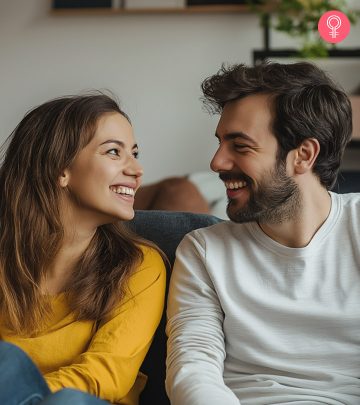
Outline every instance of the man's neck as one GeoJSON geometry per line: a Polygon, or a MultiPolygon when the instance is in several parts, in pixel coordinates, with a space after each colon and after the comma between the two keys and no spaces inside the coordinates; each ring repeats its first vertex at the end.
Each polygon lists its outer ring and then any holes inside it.
{"type": "Polygon", "coordinates": [[[327,190],[322,187],[315,187],[317,188],[302,193],[302,199],[299,211],[295,217],[279,224],[259,223],[260,227],[264,233],[277,242],[285,246],[293,248],[301,248],[307,246],[329,215],[331,208],[331,198],[327,190]]]}

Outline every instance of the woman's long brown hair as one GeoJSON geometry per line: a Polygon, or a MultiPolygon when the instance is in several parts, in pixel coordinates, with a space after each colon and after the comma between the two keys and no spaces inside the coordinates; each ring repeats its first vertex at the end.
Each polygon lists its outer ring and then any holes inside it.
{"type": "MultiPolygon", "coordinates": [[[[117,112],[128,118],[113,98],[100,93],[89,95],[64,97],[47,102],[29,112],[15,129],[6,142],[8,146],[0,172],[0,302],[1,312],[8,326],[14,333],[21,334],[33,333],[41,329],[50,312],[49,305],[40,290],[40,283],[44,279],[47,267],[60,248],[64,233],[59,210],[60,193],[63,192],[58,181],[62,171],[72,163],[81,149],[89,143],[94,135],[99,118],[105,113],[117,112]]],[[[139,244],[153,245],[136,236],[120,223],[99,226],[90,244],[78,262],[77,271],[73,274],[68,291],[69,303],[79,320],[100,320],[119,303],[125,293],[126,283],[134,267],[144,259],[139,244]]]]}

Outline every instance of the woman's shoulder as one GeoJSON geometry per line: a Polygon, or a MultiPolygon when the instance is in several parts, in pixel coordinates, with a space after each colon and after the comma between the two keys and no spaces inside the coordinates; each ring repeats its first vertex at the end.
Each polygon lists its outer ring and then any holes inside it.
{"type": "Polygon", "coordinates": [[[143,264],[160,264],[164,265],[164,261],[159,251],[154,247],[142,244],[138,246],[141,250],[143,254],[143,264]]]}
{"type": "Polygon", "coordinates": [[[164,260],[159,252],[156,248],[142,244],[139,246],[143,254],[142,261],[138,264],[131,277],[132,282],[150,283],[154,282],[165,277],[166,271],[164,260]]]}

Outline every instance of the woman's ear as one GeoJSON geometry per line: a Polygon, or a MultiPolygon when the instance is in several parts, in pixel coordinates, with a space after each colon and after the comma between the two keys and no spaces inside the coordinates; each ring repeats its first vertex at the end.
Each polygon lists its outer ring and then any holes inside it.
{"type": "Polygon", "coordinates": [[[59,183],[62,188],[63,188],[67,187],[69,180],[70,174],[69,176],[69,172],[66,168],[60,176],[59,179],[59,183]]]}
{"type": "Polygon", "coordinates": [[[301,144],[295,151],[294,162],[294,172],[297,174],[303,174],[308,171],[311,171],[315,163],[317,157],[320,151],[320,145],[317,139],[313,138],[306,138],[301,144]]]}

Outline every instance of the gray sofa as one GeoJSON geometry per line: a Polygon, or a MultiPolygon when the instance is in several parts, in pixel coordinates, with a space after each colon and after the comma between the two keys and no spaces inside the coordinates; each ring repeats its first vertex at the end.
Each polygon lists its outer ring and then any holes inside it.
{"type": "MultiPolygon", "coordinates": [[[[152,241],[160,247],[168,257],[170,264],[167,268],[167,287],[169,282],[171,267],[174,261],[176,248],[184,236],[192,230],[209,226],[222,221],[220,219],[209,215],[176,212],[162,211],[136,211],[135,218],[128,224],[136,233],[145,238],[152,241]]],[[[166,337],[165,332],[166,316],[164,311],[163,316],[154,338],[153,342],[140,370],[148,376],[148,381],[145,389],[141,395],[140,401],[140,405],[169,405],[170,403],[166,394],[165,384],[166,337]]]]}

